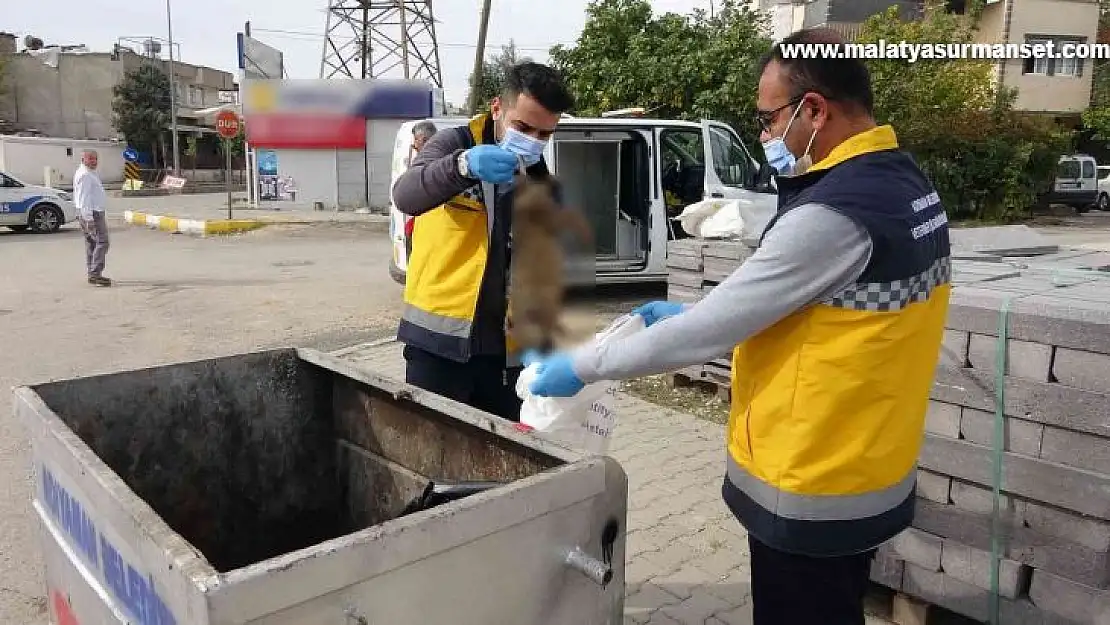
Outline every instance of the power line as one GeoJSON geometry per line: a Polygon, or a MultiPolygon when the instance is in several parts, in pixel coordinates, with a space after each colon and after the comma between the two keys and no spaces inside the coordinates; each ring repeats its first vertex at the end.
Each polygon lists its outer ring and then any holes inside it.
{"type": "MultiPolygon", "coordinates": [[[[269,29],[252,27],[253,32],[271,34],[279,38],[307,41],[319,41],[321,34],[308,31],[303,31],[276,29],[269,29]]],[[[486,48],[514,46],[518,50],[548,52],[554,45],[575,45],[568,42],[553,43],[545,47],[541,46],[523,46],[507,43],[486,43],[486,48]]],[[[440,41],[437,45],[442,48],[457,48],[473,50],[479,47],[473,43],[466,43],[444,42],[440,41]]]]}

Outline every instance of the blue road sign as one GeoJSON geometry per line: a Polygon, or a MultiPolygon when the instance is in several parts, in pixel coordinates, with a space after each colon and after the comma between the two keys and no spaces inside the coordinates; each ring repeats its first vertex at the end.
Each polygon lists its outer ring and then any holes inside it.
{"type": "Polygon", "coordinates": [[[133,148],[129,147],[123,151],[123,156],[126,161],[130,162],[134,162],[138,160],[138,154],[133,148]]]}

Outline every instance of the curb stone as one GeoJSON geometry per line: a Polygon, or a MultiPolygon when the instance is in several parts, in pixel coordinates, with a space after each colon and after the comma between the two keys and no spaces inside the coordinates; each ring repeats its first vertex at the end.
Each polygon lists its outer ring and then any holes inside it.
{"type": "Polygon", "coordinates": [[[252,219],[208,220],[187,219],[148,214],[135,211],[124,211],[124,221],[129,224],[149,227],[158,230],[167,232],[200,235],[204,236],[209,235],[224,234],[254,230],[265,226],[268,222],[252,219]]]}

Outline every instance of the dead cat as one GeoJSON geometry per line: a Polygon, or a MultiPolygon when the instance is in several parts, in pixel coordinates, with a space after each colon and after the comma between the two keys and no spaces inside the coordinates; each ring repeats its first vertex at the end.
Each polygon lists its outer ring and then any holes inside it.
{"type": "Polygon", "coordinates": [[[588,222],[579,210],[559,205],[555,198],[556,180],[549,176],[535,178],[519,174],[515,180],[512,220],[512,253],[507,322],[510,335],[520,349],[550,352],[554,347],[554,340],[565,332],[560,323],[565,289],[564,252],[559,236],[565,232],[573,233],[583,244],[592,245],[593,234],[588,222]]]}

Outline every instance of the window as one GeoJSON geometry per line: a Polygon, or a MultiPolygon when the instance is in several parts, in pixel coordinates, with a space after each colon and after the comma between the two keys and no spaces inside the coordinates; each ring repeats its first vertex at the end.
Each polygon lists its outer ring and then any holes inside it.
{"type": "Polygon", "coordinates": [[[1078,179],[1080,176],[1081,170],[1079,162],[1076,160],[1066,160],[1058,163],[1057,174],[1057,178],[1066,179],[1078,179]]]}
{"type": "Polygon", "coordinates": [[[10,177],[4,174],[0,174],[0,187],[5,188],[21,188],[24,186],[22,184],[10,177]]]}
{"type": "Polygon", "coordinates": [[[750,177],[751,164],[746,151],[733,134],[724,128],[713,126],[710,130],[710,138],[715,171],[722,184],[735,187],[743,187],[747,185],[750,177]]]}
{"type": "Polygon", "coordinates": [[[1096,168],[1094,163],[1090,161],[1082,161],[1082,177],[1086,179],[1096,177],[1096,168]]]}
{"type": "MultiPolygon", "coordinates": [[[[1065,45],[1085,43],[1086,39],[1081,37],[1037,35],[1035,36],[1026,36],[1025,43],[1043,49],[1043,46],[1052,45],[1051,52],[1055,58],[1050,58],[1046,56],[1025,58],[1023,64],[1023,74],[1054,76],[1079,77],[1083,75],[1083,59],[1074,57],[1066,58],[1061,56],[1065,45]]],[[[1042,51],[1038,50],[1037,54],[1046,54],[1042,51]]]]}
{"type": "Polygon", "coordinates": [[[1110,175],[1110,166],[1099,166],[1098,169],[1098,180],[1106,180],[1110,175]]]}

